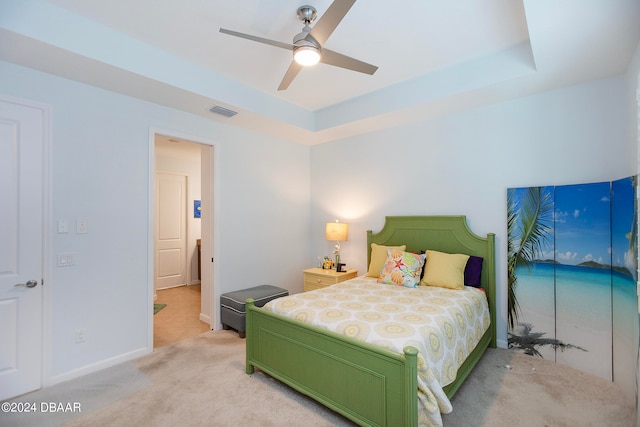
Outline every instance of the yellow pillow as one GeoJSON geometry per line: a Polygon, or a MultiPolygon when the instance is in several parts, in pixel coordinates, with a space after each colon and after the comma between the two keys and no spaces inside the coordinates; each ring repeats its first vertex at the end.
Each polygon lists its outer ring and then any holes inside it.
{"type": "Polygon", "coordinates": [[[369,268],[367,273],[367,277],[372,277],[379,278],[383,267],[386,262],[388,256],[387,249],[398,249],[405,252],[406,245],[398,246],[384,246],[371,243],[371,254],[369,268]]]}
{"type": "Polygon", "coordinates": [[[450,254],[431,250],[427,250],[426,255],[425,272],[420,284],[424,286],[434,286],[452,289],[464,289],[464,271],[470,255],[460,254],[450,254]]]}

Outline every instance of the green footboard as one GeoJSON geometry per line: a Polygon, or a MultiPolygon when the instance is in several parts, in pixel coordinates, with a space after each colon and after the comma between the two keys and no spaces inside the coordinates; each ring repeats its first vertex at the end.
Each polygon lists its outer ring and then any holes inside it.
{"type": "Polygon", "coordinates": [[[249,375],[257,368],[359,424],[377,426],[417,426],[417,349],[408,346],[402,355],[325,330],[301,323],[255,307],[252,300],[248,300],[246,308],[246,370],[249,375]]]}

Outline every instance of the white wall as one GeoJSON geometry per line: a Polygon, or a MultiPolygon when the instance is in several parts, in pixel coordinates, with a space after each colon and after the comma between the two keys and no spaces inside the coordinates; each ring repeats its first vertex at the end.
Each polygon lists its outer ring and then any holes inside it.
{"type": "Polygon", "coordinates": [[[61,381],[131,358],[151,350],[148,338],[150,295],[148,267],[149,215],[149,134],[151,128],[172,130],[179,134],[193,135],[215,141],[215,215],[214,237],[216,256],[214,273],[215,295],[253,285],[268,283],[276,284],[295,292],[302,291],[301,270],[308,266],[309,206],[309,148],[236,128],[219,121],[206,119],[70,81],[0,61],[0,93],[49,104],[53,110],[52,179],[52,224],[59,219],[88,219],[89,234],[53,234],[51,252],[75,252],[78,265],[63,268],[51,267],[51,277],[45,279],[51,293],[51,318],[44,320],[51,326],[50,383],[61,381]],[[88,341],[78,344],[74,342],[74,331],[86,327],[88,341]]]}
{"type": "Polygon", "coordinates": [[[506,346],[506,275],[506,190],[510,187],[569,184],[612,180],[634,174],[627,160],[627,115],[624,77],[617,77],[483,107],[428,121],[312,147],[311,154],[311,227],[312,246],[308,263],[312,265],[318,255],[328,254],[332,244],[324,239],[323,222],[337,218],[349,223],[349,241],[342,244],[342,260],[361,273],[366,271],[366,230],[380,231],[386,215],[466,215],[471,229],[477,234],[496,233],[498,313],[497,327],[499,344],[506,346]]]}
{"type": "Polygon", "coordinates": [[[638,165],[638,145],[640,142],[638,130],[640,125],[638,122],[638,105],[640,101],[640,42],[639,42],[629,63],[625,75],[625,79],[627,95],[628,115],[628,121],[627,125],[628,131],[628,151],[629,153],[627,161],[631,170],[636,170],[635,174],[639,172],[637,169],[638,165]]]}

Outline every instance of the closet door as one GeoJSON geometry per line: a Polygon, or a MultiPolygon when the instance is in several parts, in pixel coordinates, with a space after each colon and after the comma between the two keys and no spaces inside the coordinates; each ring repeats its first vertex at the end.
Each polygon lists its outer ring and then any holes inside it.
{"type": "Polygon", "coordinates": [[[0,102],[0,346],[0,401],[40,388],[42,380],[43,302],[43,278],[44,180],[47,112],[43,107],[3,98],[0,102]]]}
{"type": "Polygon", "coordinates": [[[158,172],[156,175],[155,210],[155,289],[173,287],[186,284],[186,207],[187,199],[186,195],[187,179],[185,175],[158,172]]]}

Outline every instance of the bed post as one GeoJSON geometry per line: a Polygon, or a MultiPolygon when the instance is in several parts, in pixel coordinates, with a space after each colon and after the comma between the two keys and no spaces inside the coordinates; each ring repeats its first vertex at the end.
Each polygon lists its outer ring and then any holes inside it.
{"type": "Polygon", "coordinates": [[[487,244],[488,246],[486,268],[488,269],[488,274],[489,282],[485,289],[487,292],[487,297],[490,313],[490,319],[491,341],[489,346],[493,348],[497,348],[496,307],[496,275],[495,268],[496,270],[495,249],[495,233],[487,233],[487,244]]]}
{"type": "Polygon", "coordinates": [[[403,349],[404,355],[406,361],[405,366],[405,378],[406,386],[404,389],[406,395],[402,401],[408,406],[405,409],[406,416],[405,425],[408,426],[418,426],[417,401],[417,391],[418,387],[417,380],[417,360],[418,350],[412,346],[408,346],[403,349]]]}

